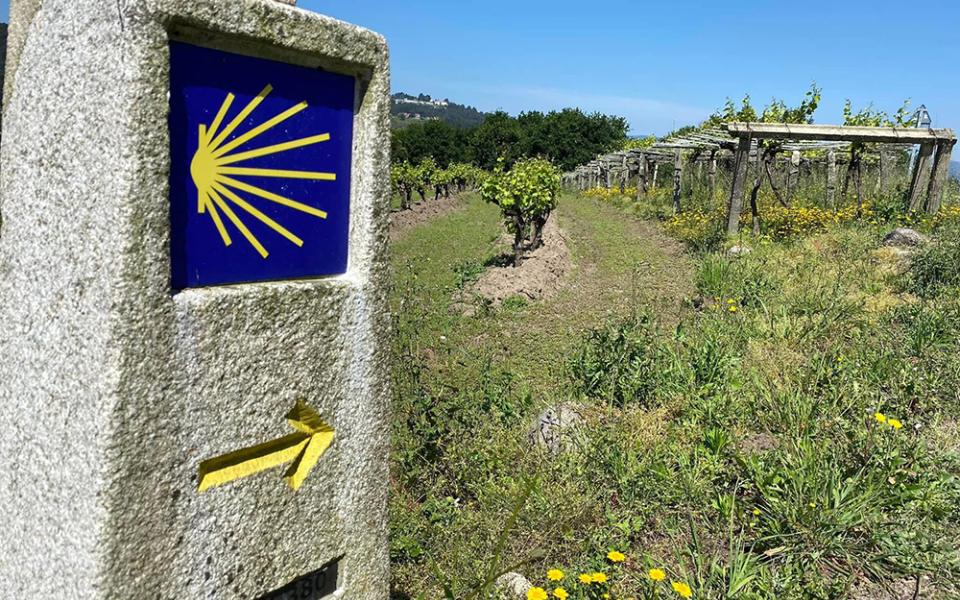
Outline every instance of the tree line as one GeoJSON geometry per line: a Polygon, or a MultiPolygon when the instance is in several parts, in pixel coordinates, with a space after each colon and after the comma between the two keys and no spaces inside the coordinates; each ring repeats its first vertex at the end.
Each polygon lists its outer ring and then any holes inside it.
{"type": "Polygon", "coordinates": [[[587,114],[577,108],[545,113],[537,111],[526,112],[514,117],[503,111],[492,112],[478,127],[459,128],[439,120],[432,120],[394,131],[392,137],[393,162],[418,164],[430,157],[441,167],[457,163],[469,163],[486,170],[493,170],[502,158],[507,168],[524,157],[540,157],[548,160],[563,170],[570,170],[593,159],[600,154],[622,148],[627,140],[628,125],[625,118],[597,113],[587,114]]]}

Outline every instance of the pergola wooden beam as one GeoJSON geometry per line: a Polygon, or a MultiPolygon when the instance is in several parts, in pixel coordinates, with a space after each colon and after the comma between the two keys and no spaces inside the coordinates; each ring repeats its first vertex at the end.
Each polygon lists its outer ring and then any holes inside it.
{"type": "MultiPolygon", "coordinates": [[[[929,213],[935,213],[939,208],[948,171],[947,164],[957,137],[951,129],[876,127],[742,122],[723,123],[723,129],[738,138],[737,158],[728,206],[727,232],[731,235],[736,234],[739,228],[739,219],[742,208],[744,185],[747,174],[746,166],[750,144],[754,140],[788,140],[792,142],[845,142],[919,144],[920,150],[913,170],[909,199],[910,211],[924,209],[929,213]]],[[[835,175],[828,173],[828,199],[832,200],[835,190],[835,175]]],[[[832,150],[827,158],[831,172],[835,169],[835,156],[832,150]]]]}
{"type": "Polygon", "coordinates": [[[839,126],[831,125],[787,124],[744,122],[733,122],[721,125],[729,134],[739,136],[748,135],[755,139],[828,141],[849,142],[872,142],[918,144],[943,141],[956,140],[956,136],[951,129],[937,129],[890,127],[839,126]]]}

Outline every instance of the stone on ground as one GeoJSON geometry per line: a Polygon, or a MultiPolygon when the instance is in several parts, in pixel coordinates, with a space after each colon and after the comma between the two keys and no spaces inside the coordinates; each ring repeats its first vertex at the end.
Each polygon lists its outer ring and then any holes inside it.
{"type": "Polygon", "coordinates": [[[514,572],[508,572],[498,578],[495,583],[495,587],[498,593],[498,597],[504,600],[525,600],[527,592],[534,586],[521,574],[514,572]]]}
{"type": "Polygon", "coordinates": [[[928,242],[929,238],[913,229],[909,228],[896,228],[885,235],[881,243],[883,246],[904,247],[915,247],[920,246],[928,242]]]}
{"type": "Polygon", "coordinates": [[[753,251],[749,247],[741,245],[735,245],[726,250],[726,255],[729,257],[734,258],[748,254],[753,251]]]}
{"type": "Polygon", "coordinates": [[[572,445],[575,432],[584,420],[579,406],[569,403],[563,403],[548,408],[538,415],[532,423],[528,435],[528,439],[531,445],[545,450],[552,454],[557,454],[572,445]]]}

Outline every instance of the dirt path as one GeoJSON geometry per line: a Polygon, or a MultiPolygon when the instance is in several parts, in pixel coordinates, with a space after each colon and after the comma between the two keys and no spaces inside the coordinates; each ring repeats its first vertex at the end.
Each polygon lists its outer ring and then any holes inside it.
{"type": "Polygon", "coordinates": [[[682,309],[682,300],[692,294],[693,263],[680,244],[662,232],[657,224],[640,221],[615,207],[587,199],[567,198],[557,209],[558,224],[564,232],[574,263],[572,271],[566,275],[564,287],[550,300],[531,304],[514,318],[499,319],[489,325],[491,338],[510,348],[513,356],[522,357],[529,383],[544,397],[564,395],[566,361],[586,331],[608,319],[626,315],[640,307],[649,307],[661,322],[668,326],[678,320],[682,309]]]}
{"type": "Polygon", "coordinates": [[[617,312],[634,307],[638,303],[649,304],[661,319],[671,321],[680,311],[680,301],[693,293],[693,262],[681,243],[667,235],[656,223],[637,219],[612,206],[587,199],[572,199],[558,207],[559,225],[566,231],[573,250],[574,260],[580,272],[573,277],[573,287],[567,301],[580,306],[599,305],[587,310],[588,314],[617,312]]]}
{"type": "Polygon", "coordinates": [[[414,305],[422,314],[415,329],[424,346],[439,351],[433,376],[456,385],[472,385],[478,356],[491,356],[510,365],[529,384],[535,396],[546,397],[564,393],[566,361],[587,330],[612,317],[626,315],[640,307],[649,307],[667,327],[679,318],[683,298],[692,295],[692,262],[679,243],[668,237],[657,224],[641,221],[608,204],[564,195],[553,217],[564,237],[572,263],[560,286],[548,299],[516,303],[488,314],[481,311],[466,315],[457,301],[458,278],[466,265],[491,264],[507,247],[502,242],[502,225],[495,208],[470,197],[462,204],[466,207],[417,228],[394,246],[399,292],[408,295],[412,285],[421,290],[405,301],[406,312],[414,305]]]}
{"type": "Polygon", "coordinates": [[[390,238],[391,242],[397,241],[403,237],[411,230],[423,224],[431,221],[441,216],[462,208],[463,204],[461,197],[453,193],[449,198],[441,198],[437,200],[429,199],[425,201],[414,203],[410,209],[404,210],[396,210],[391,214],[390,223],[390,238]]]}

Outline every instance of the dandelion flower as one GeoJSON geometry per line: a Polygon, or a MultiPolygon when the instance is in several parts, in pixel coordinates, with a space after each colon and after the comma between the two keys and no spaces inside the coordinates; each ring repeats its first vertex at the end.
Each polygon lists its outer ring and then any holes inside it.
{"type": "Polygon", "coordinates": [[[580,583],[584,584],[588,584],[592,583],[592,576],[589,574],[580,574],[578,577],[580,583]]]}
{"type": "Polygon", "coordinates": [[[690,587],[686,584],[682,582],[678,582],[674,581],[671,585],[673,590],[680,596],[684,598],[688,599],[692,597],[692,591],[690,587]]]}
{"type": "Polygon", "coordinates": [[[902,422],[897,419],[893,418],[889,418],[888,420],[887,418],[887,424],[891,426],[893,429],[898,430],[902,428],[902,422]]]}
{"type": "Polygon", "coordinates": [[[607,559],[614,563],[618,563],[624,561],[626,557],[623,553],[615,550],[611,550],[607,555],[607,559]]]}
{"type": "Polygon", "coordinates": [[[728,310],[730,311],[728,312],[734,313],[737,311],[737,307],[735,305],[731,305],[728,310]]]}
{"type": "Polygon", "coordinates": [[[885,423],[887,422],[887,418],[883,413],[877,412],[876,412],[874,416],[875,420],[880,423],[885,423]]]}
{"type": "Polygon", "coordinates": [[[562,587],[558,587],[553,590],[553,596],[561,600],[566,600],[570,594],[562,587]]]}
{"type": "Polygon", "coordinates": [[[653,568],[649,570],[648,575],[651,580],[659,582],[664,580],[666,576],[665,572],[661,569],[657,568],[653,568]]]}
{"type": "Polygon", "coordinates": [[[531,587],[528,591],[526,596],[527,600],[548,600],[548,595],[546,591],[542,588],[538,587],[531,587]]]}
{"type": "Polygon", "coordinates": [[[759,508],[754,508],[752,512],[752,513],[754,516],[758,516],[762,513],[761,512],[759,508]]]}
{"type": "Polygon", "coordinates": [[[596,572],[591,575],[592,582],[597,583],[606,583],[608,579],[605,573],[600,572],[596,572]]]}
{"type": "Polygon", "coordinates": [[[552,569],[547,572],[547,579],[551,581],[561,581],[564,577],[564,571],[557,569],[552,569]]]}

